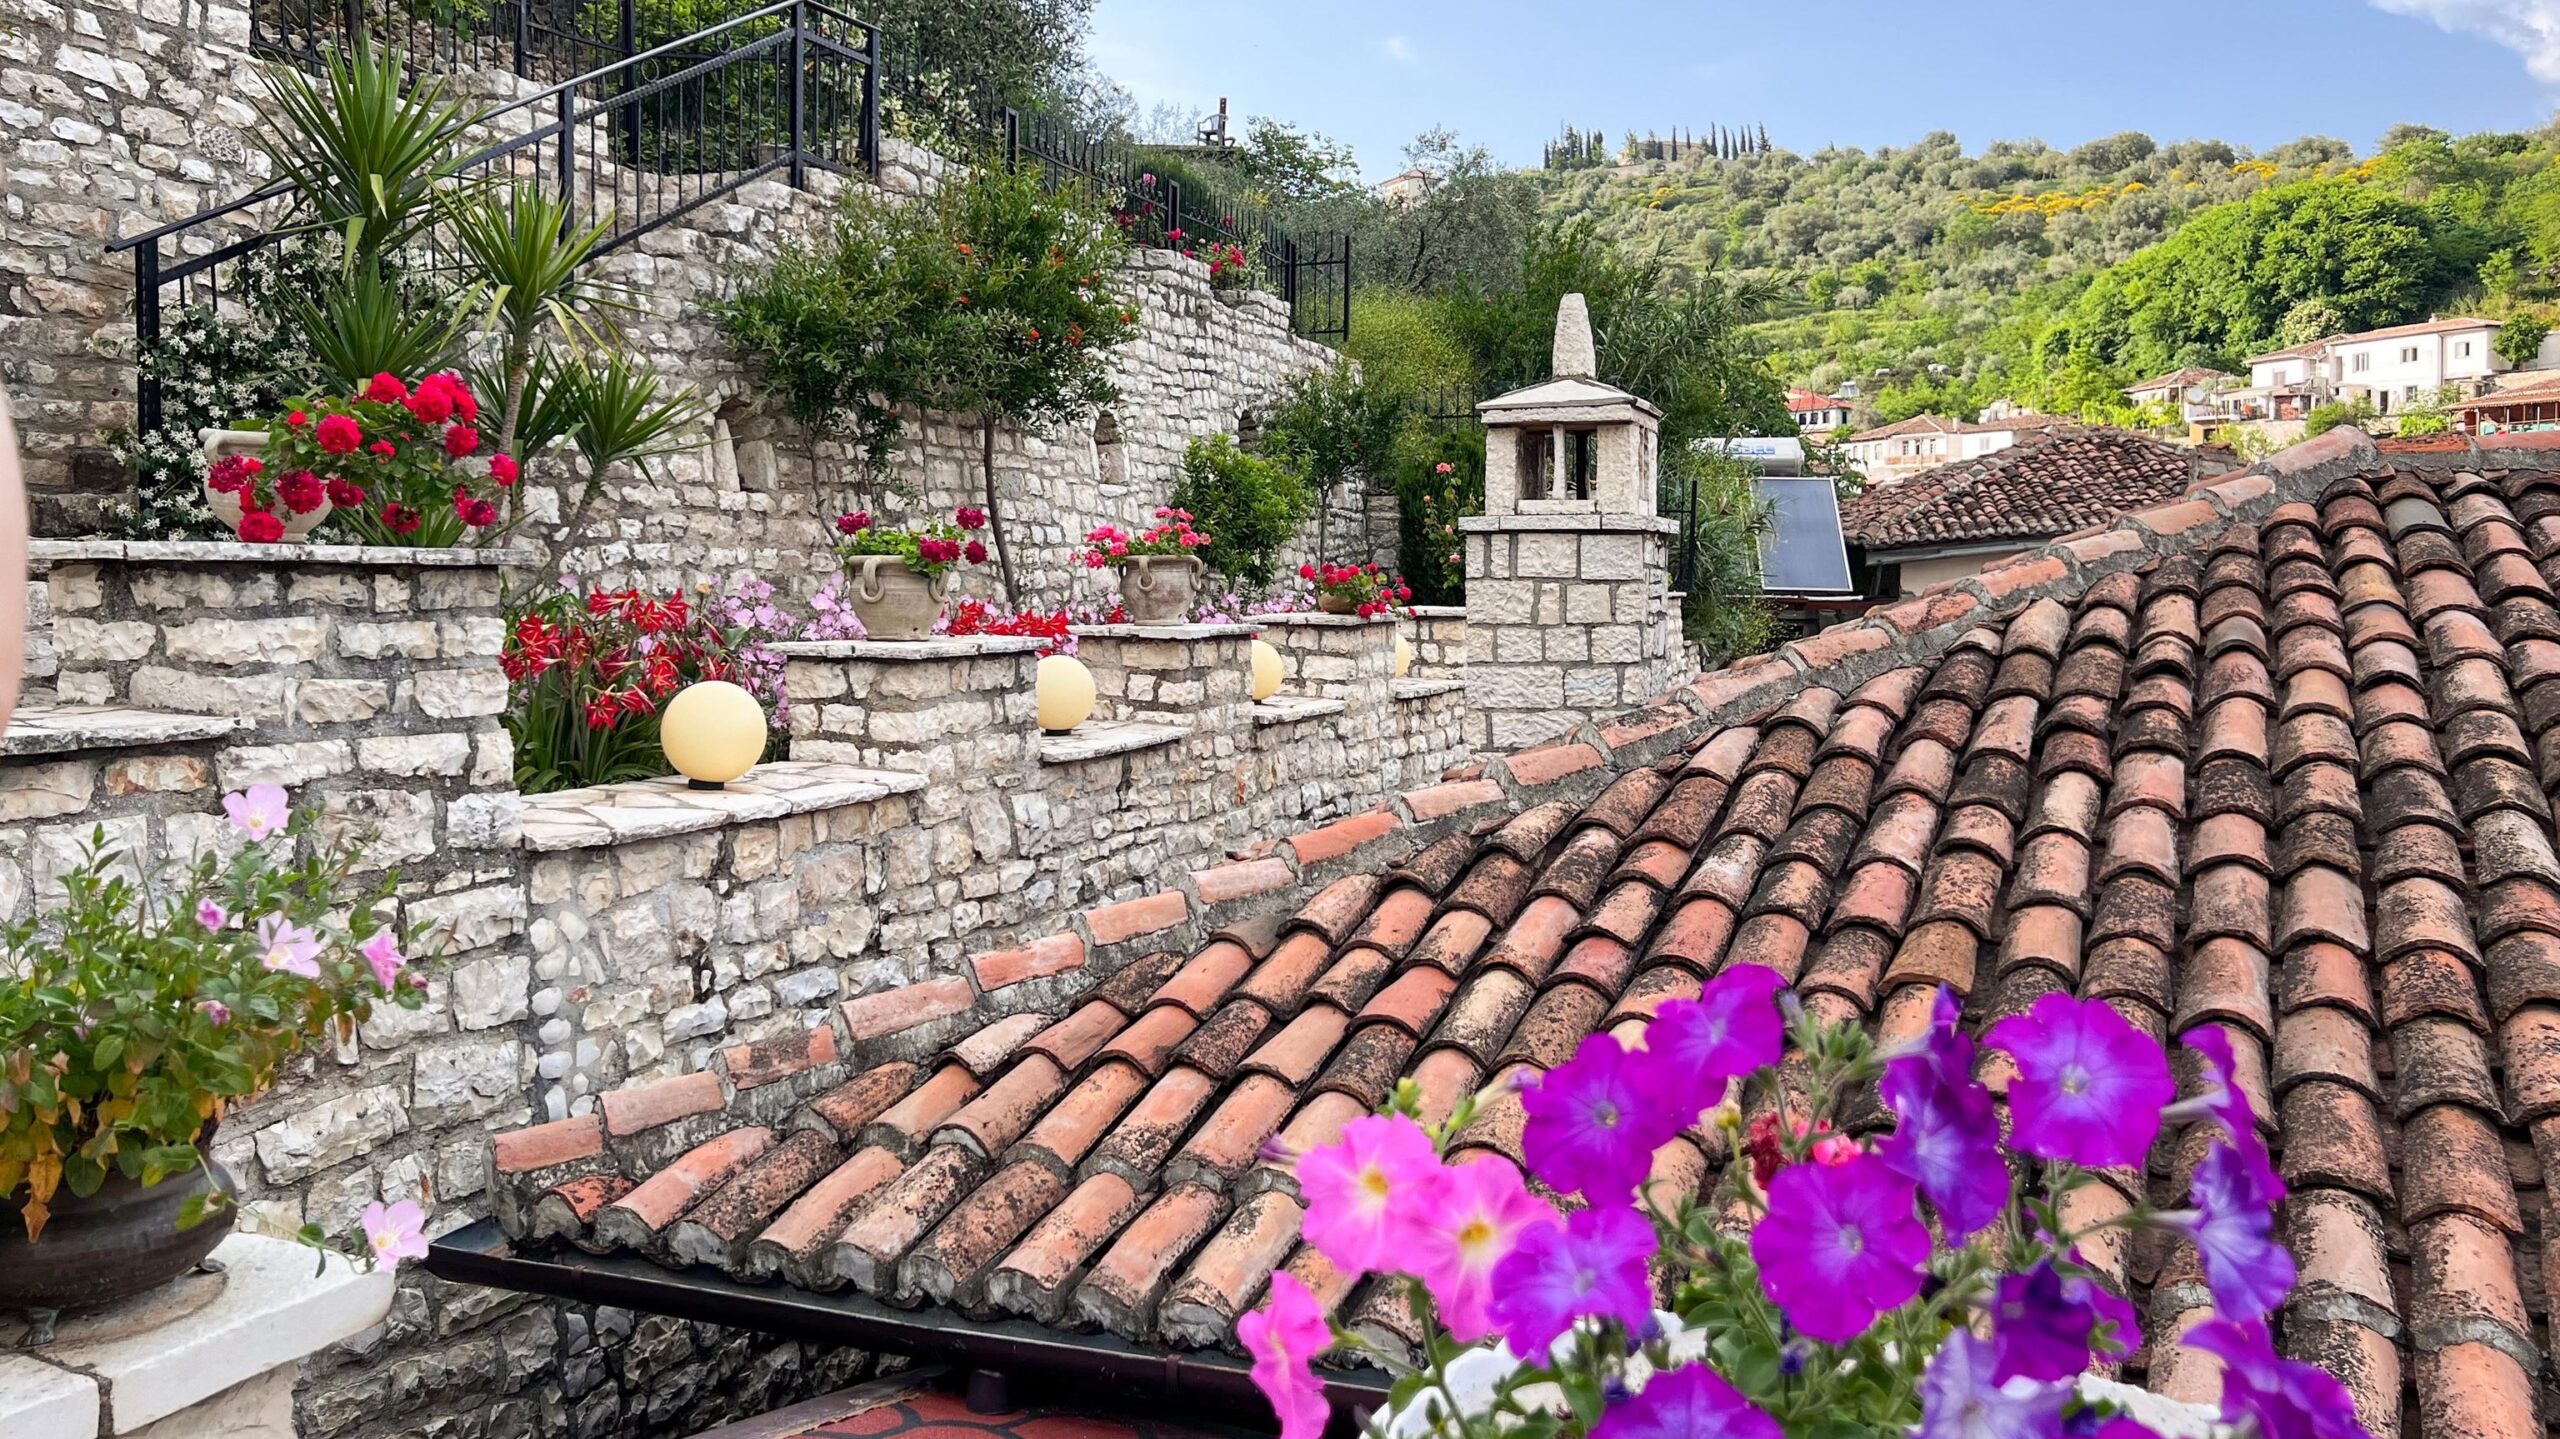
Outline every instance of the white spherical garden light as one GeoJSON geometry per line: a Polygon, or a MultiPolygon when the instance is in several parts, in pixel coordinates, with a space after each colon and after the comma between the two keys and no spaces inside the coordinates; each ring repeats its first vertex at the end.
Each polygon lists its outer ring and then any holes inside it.
{"type": "Polygon", "coordinates": [[[1251,641],[1251,697],[1256,702],[1267,700],[1277,693],[1283,680],[1282,660],[1275,646],[1261,639],[1251,641]]]}
{"type": "Polygon", "coordinates": [[[1063,734],[1071,731],[1092,715],[1096,702],[1096,685],[1090,670],[1076,658],[1059,653],[1041,657],[1036,668],[1035,684],[1037,725],[1046,734],[1063,734]]]}
{"type": "Polygon", "coordinates": [[[669,763],[697,789],[719,789],[749,772],[761,757],[767,744],[768,726],[763,707],[742,687],[726,681],[701,681],[682,689],[665,707],[660,718],[660,743],[669,763]]]}

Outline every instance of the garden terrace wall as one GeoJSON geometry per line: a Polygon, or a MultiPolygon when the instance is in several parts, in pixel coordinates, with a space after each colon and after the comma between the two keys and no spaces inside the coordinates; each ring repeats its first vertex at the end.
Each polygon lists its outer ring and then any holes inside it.
{"type": "MultiPolygon", "coordinates": [[[[258,122],[247,9],[218,1],[189,9],[154,5],[95,11],[17,5],[0,40],[0,140],[9,155],[7,242],[0,253],[0,368],[19,424],[38,533],[89,535],[132,479],[101,445],[103,431],[133,422],[133,259],[104,245],[248,193],[271,177],[249,135],[258,122]]],[[[528,478],[536,522],[518,534],[543,553],[537,572],[662,587],[751,571],[802,599],[833,571],[826,520],[848,507],[903,514],[903,502],[853,483],[842,448],[773,413],[703,307],[793,238],[822,234],[844,181],[814,172],[807,192],[763,179],[671,222],[603,261],[600,273],[627,286],[638,309],[625,318],[631,347],[710,404],[698,444],[636,473],[609,475],[580,514],[575,483],[543,465],[528,478]]],[[[1337,362],[1332,350],[1294,336],[1285,305],[1268,294],[1211,291],[1204,262],[1153,249],[1133,252],[1118,274],[1141,315],[1140,335],[1114,357],[1121,397],[1108,414],[1043,435],[1000,430],[996,458],[1026,595],[1056,603],[1078,585],[1071,553],[1094,524],[1136,521],[1170,496],[1190,437],[1246,430],[1291,377],[1337,362]]],[[[915,509],[941,512],[981,498],[979,429],[961,418],[916,415],[897,463],[915,509]]],[[[1393,558],[1393,497],[1349,486],[1285,554],[1293,567],[1328,532],[1337,559],[1393,558]]],[[[663,207],[664,178],[623,171],[597,142],[579,181],[585,211],[663,207]]],[[[893,138],[884,141],[883,186],[916,193],[950,168],[939,157],[893,138]]],[[[533,83],[494,69],[459,76],[460,90],[493,105],[528,93],[533,83]]],[[[172,252],[198,255],[276,217],[266,206],[192,236],[172,252]]],[[[508,117],[517,126],[547,119],[547,110],[508,117]]]]}

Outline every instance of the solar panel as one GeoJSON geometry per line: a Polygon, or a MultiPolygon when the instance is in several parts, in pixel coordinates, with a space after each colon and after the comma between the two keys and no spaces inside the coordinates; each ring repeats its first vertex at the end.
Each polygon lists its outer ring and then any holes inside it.
{"type": "Polygon", "coordinates": [[[1763,476],[1754,480],[1755,489],[1771,511],[1771,525],[1759,544],[1764,593],[1791,595],[1847,595],[1853,590],[1833,480],[1826,476],[1794,477],[1763,476]]]}

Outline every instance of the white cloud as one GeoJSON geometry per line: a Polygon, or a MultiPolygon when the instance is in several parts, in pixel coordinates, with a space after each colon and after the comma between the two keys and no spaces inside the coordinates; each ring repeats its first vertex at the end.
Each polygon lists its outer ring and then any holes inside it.
{"type": "Polygon", "coordinates": [[[1409,37],[1400,35],[1386,37],[1381,43],[1381,49],[1387,58],[1400,65],[1411,65],[1416,61],[1409,37]]]}
{"type": "Polygon", "coordinates": [[[2529,73],[2546,84],[2560,85],[2560,0],[2370,0],[2378,9],[2432,21],[2447,31],[2481,35],[2523,56],[2529,73]]]}

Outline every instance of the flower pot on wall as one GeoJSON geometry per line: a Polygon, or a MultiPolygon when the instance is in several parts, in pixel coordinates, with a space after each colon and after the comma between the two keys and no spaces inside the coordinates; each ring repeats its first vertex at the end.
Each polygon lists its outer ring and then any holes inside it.
{"type": "Polygon", "coordinates": [[[879,640],[920,640],[930,637],[940,616],[947,587],[947,576],[926,577],[910,567],[902,557],[894,555],[864,555],[849,560],[847,572],[847,597],[868,638],[879,640]]]}
{"type": "Polygon", "coordinates": [[[1360,605],[1359,600],[1350,594],[1321,591],[1317,594],[1316,608],[1323,614],[1346,616],[1358,614],[1360,605]]]}
{"type": "Polygon", "coordinates": [[[1132,623],[1147,625],[1183,623],[1195,605],[1206,566],[1196,555],[1189,554],[1131,555],[1120,561],[1119,584],[1123,607],[1132,623]]]}
{"type": "MultiPolygon", "coordinates": [[[[227,455],[258,455],[269,439],[264,431],[205,429],[199,433],[208,466],[227,455]]],[[[279,505],[278,516],[283,524],[283,539],[289,543],[304,540],[331,513],[332,505],[323,497],[315,509],[299,514],[279,505]]],[[[237,536],[244,510],[239,495],[214,489],[208,480],[205,487],[206,502],[215,519],[237,536]]]]}
{"type": "Polygon", "coordinates": [[[112,1169],[100,1189],[85,1198],[57,1188],[41,1238],[31,1243],[16,1205],[0,1200],[0,1309],[94,1307],[140,1294],[176,1279],[199,1263],[233,1229],[234,1211],[226,1206],[190,1229],[179,1229],[180,1212],[190,1199],[219,1187],[231,1190],[230,1178],[209,1156],[210,1133],[198,1146],[207,1151],[202,1167],[175,1174],[148,1188],[112,1169]]]}

